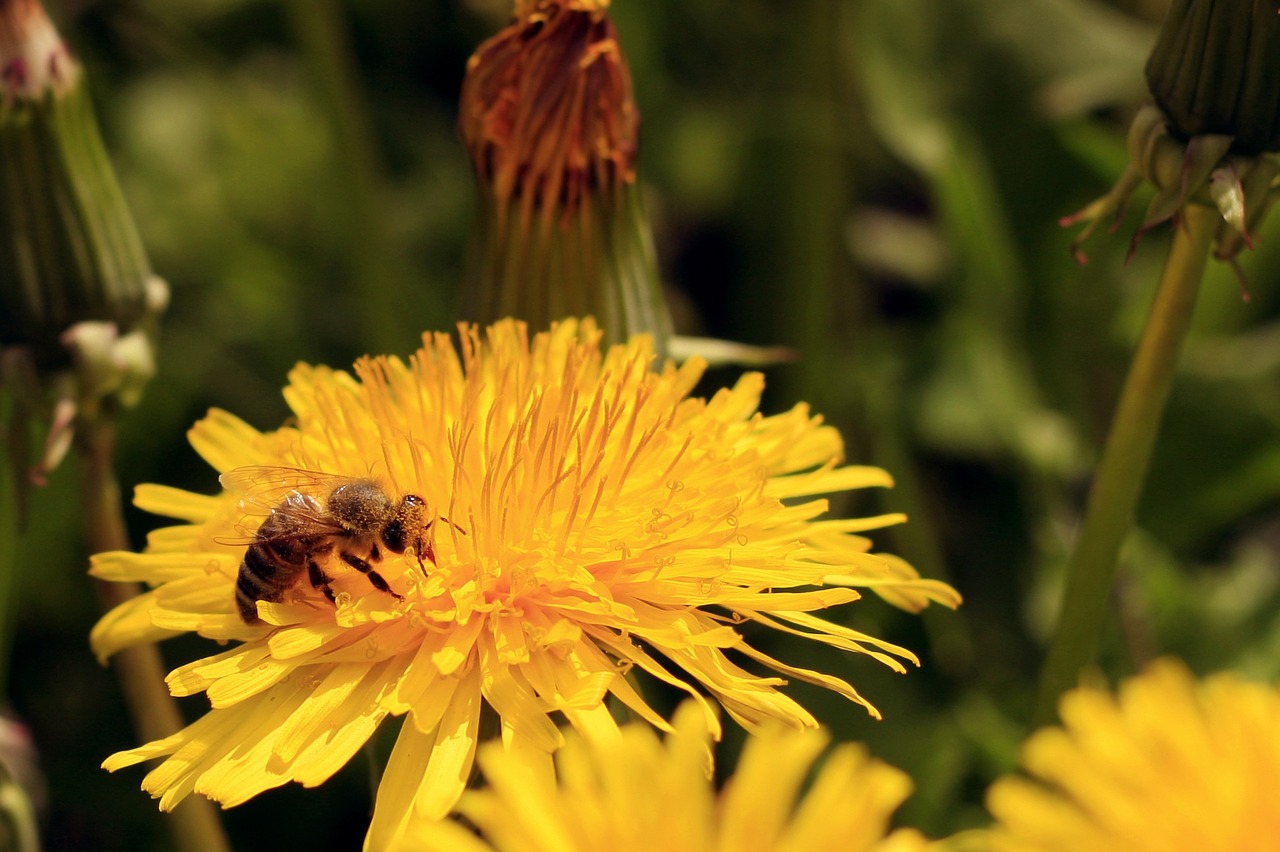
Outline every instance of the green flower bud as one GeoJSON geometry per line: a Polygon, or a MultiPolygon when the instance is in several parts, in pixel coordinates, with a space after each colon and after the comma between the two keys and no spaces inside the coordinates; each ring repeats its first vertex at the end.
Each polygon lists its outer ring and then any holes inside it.
{"type": "Polygon", "coordinates": [[[1233,152],[1248,154],[1280,150],[1280,18],[1275,0],[1173,0],[1145,70],[1152,96],[1167,117],[1172,133],[1183,139],[1203,135],[1231,136],[1233,152]]]}
{"type": "Polygon", "coordinates": [[[1187,203],[1215,207],[1223,217],[1216,236],[1215,257],[1235,265],[1235,256],[1244,248],[1253,248],[1252,236],[1275,201],[1280,166],[1280,88],[1280,17],[1275,0],[1174,0],[1145,70],[1155,104],[1140,109],[1129,130],[1129,165],[1108,194],[1061,221],[1063,225],[1086,224],[1072,245],[1078,260],[1085,260],[1079,246],[1103,220],[1122,217],[1130,196],[1145,180],[1157,191],[1131,243],[1131,249],[1145,232],[1177,218],[1187,203]]]}
{"type": "Polygon", "coordinates": [[[82,73],[37,0],[0,0],[0,356],[0,385],[17,399],[9,426],[11,452],[19,453],[26,420],[43,419],[52,424],[49,440],[37,469],[37,477],[53,467],[66,452],[71,428],[79,418],[105,415],[135,402],[146,379],[154,371],[152,349],[157,320],[167,303],[167,287],[153,274],[101,140],[82,73]]]}

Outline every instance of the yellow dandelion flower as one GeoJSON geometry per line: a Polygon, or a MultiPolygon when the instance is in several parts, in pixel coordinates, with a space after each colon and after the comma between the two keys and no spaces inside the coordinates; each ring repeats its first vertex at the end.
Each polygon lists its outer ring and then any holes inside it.
{"type": "Polygon", "coordinates": [[[635,669],[691,694],[718,735],[712,698],[750,730],[772,721],[813,727],[813,716],[779,690],[786,676],[823,685],[876,712],[847,681],[776,660],[747,643],[737,626],[749,622],[869,656],[901,672],[912,652],[813,615],[814,611],[857,600],[861,586],[906,609],[959,602],[954,589],[919,576],[899,558],[872,553],[862,532],[902,520],[900,516],[828,520],[822,494],[891,483],[883,470],[842,465],[840,435],[802,406],[769,418],[756,413],[763,382],[755,373],[706,400],[688,397],[704,368],[699,361],[654,370],[651,343],[644,336],[602,352],[594,322],[565,321],[530,340],[524,325],[508,319],[486,330],[463,326],[460,352],[446,334],[431,335],[408,363],[393,357],[363,358],[352,374],[318,367],[296,367],[284,392],[297,422],[265,434],[218,410],[192,428],[190,442],[228,483],[270,479],[262,494],[242,486],[208,497],[158,485],[139,486],[136,504],[186,523],[153,532],[145,553],[113,552],[95,556],[91,572],[104,579],[146,582],[153,590],[106,615],[91,634],[97,654],[190,631],[233,646],[173,671],[167,680],[174,695],[207,694],[213,710],[177,735],[111,756],[104,765],[111,771],[152,758],[165,758],[142,782],[167,810],[194,791],[231,806],[287,781],[316,786],[339,769],[388,715],[407,715],[380,786],[370,837],[376,849],[398,834],[411,811],[439,819],[453,807],[471,771],[483,705],[499,718],[507,747],[550,754],[564,742],[557,719],[596,737],[617,729],[604,703],[609,696],[652,724],[670,730],[626,676],[635,669]],[[272,590],[260,583],[256,612],[242,613],[236,595],[252,523],[288,525],[286,506],[319,514],[333,494],[308,489],[322,474],[372,479],[394,506],[414,495],[434,514],[421,543],[405,529],[360,535],[331,528],[275,543],[267,557],[295,565],[296,584],[272,590]],[[728,652],[773,671],[764,675],[741,668],[728,652]]]}
{"type": "Polygon", "coordinates": [[[707,725],[700,709],[687,701],[673,717],[674,731],[661,743],[652,727],[628,724],[615,739],[593,743],[572,734],[555,757],[555,771],[492,743],[482,746],[478,758],[489,787],[465,793],[457,810],[479,830],[479,837],[453,821],[415,821],[397,848],[459,852],[568,852],[643,852],[657,848],[675,852],[714,852],[718,850],[768,850],[774,852],[913,852],[927,848],[927,840],[913,829],[887,830],[892,813],[910,794],[911,783],[906,774],[869,756],[861,746],[847,742],[837,747],[821,765],[807,791],[803,784],[829,739],[822,731],[771,728],[747,740],[735,775],[719,793],[713,788],[707,725]]]}
{"type": "Polygon", "coordinates": [[[1227,672],[1198,683],[1181,662],[1164,658],[1122,686],[1117,697],[1100,688],[1082,687],[1067,694],[1061,701],[1062,726],[1037,731],[1024,746],[1021,763],[1032,778],[1000,779],[988,793],[988,807],[999,823],[992,836],[991,848],[1017,850],[1122,850],[1137,852],[1194,849],[1200,852],[1241,852],[1276,849],[1280,839],[1280,739],[1280,688],[1248,682],[1227,672]]]}

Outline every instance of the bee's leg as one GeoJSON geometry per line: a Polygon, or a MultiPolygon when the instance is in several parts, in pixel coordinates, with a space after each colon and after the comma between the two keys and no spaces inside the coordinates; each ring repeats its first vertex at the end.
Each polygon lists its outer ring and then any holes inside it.
{"type": "Polygon", "coordinates": [[[367,560],[343,550],[340,555],[346,564],[366,575],[372,585],[379,590],[392,596],[399,600],[404,600],[403,596],[393,591],[385,580],[373,567],[367,560]]]}
{"type": "Polygon", "coordinates": [[[435,554],[430,535],[435,519],[433,518],[424,525],[422,534],[413,541],[415,557],[424,575],[429,574],[425,562],[430,562],[432,566],[436,566],[435,554]]]}
{"type": "MultiPolygon", "coordinates": [[[[430,532],[437,518],[433,518],[424,526],[424,534],[414,541],[415,552],[420,567],[424,574],[428,574],[426,564],[428,561],[433,567],[437,567],[436,558],[430,532]]],[[[443,520],[461,534],[467,535],[466,529],[446,518],[440,516],[439,520],[443,520]]]]}
{"type": "Polygon", "coordinates": [[[330,585],[331,580],[313,557],[308,557],[307,564],[309,579],[313,586],[323,592],[330,602],[336,604],[336,597],[330,585]]]}

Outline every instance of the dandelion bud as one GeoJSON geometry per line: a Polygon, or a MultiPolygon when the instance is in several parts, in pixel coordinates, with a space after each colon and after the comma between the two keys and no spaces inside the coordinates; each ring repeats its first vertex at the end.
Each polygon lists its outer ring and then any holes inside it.
{"type": "Polygon", "coordinates": [[[1216,257],[1231,262],[1244,247],[1253,248],[1253,235],[1274,201],[1280,163],[1280,91],[1280,17],[1275,0],[1174,0],[1145,71],[1155,104],[1139,109],[1129,131],[1130,164],[1109,193],[1061,222],[1065,225],[1086,223],[1073,245],[1078,259],[1084,259],[1078,248],[1102,220],[1121,217],[1132,192],[1145,181],[1153,184],[1157,191],[1134,238],[1177,217],[1187,203],[1216,207],[1223,218],[1216,236],[1216,257]]]}
{"type": "Polygon", "coordinates": [[[1231,136],[1233,150],[1241,154],[1280,150],[1280,18],[1275,0],[1173,0],[1145,71],[1153,97],[1169,121],[1171,131],[1183,138],[1204,135],[1231,136]]]}
{"type": "Polygon", "coordinates": [[[152,273],[135,226],[105,152],[80,70],[37,0],[0,0],[0,190],[6,203],[0,205],[0,347],[5,353],[0,385],[24,398],[17,409],[35,411],[56,424],[39,469],[55,466],[67,446],[65,428],[78,417],[132,404],[149,374],[155,321],[167,302],[167,289],[152,273]]]}
{"type": "Polygon", "coordinates": [[[539,328],[568,315],[595,315],[610,342],[618,342],[637,332],[651,333],[663,355],[670,332],[670,320],[660,286],[650,225],[641,203],[635,168],[639,116],[632,98],[631,80],[605,0],[525,0],[517,3],[513,23],[481,46],[470,59],[461,94],[460,129],[481,188],[481,210],[463,302],[464,318],[484,322],[514,315],[539,328]]]}

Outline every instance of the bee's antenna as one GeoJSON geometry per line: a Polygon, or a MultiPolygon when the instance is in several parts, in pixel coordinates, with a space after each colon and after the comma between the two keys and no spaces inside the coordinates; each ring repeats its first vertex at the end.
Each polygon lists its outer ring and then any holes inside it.
{"type": "Polygon", "coordinates": [[[439,519],[450,525],[456,530],[464,535],[468,534],[467,530],[463,527],[444,516],[439,516],[439,519]]]}

